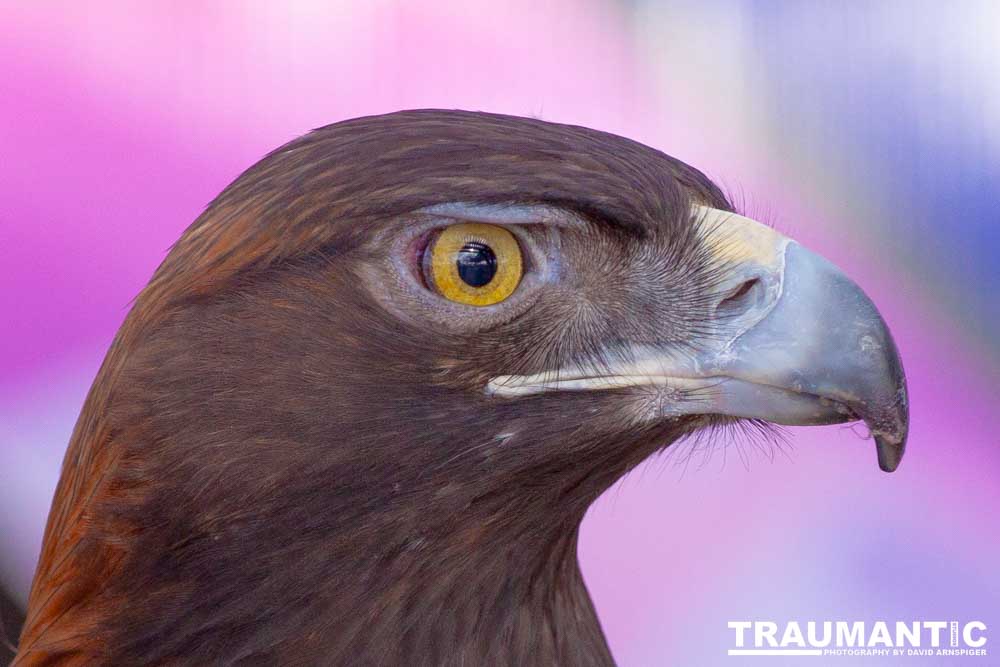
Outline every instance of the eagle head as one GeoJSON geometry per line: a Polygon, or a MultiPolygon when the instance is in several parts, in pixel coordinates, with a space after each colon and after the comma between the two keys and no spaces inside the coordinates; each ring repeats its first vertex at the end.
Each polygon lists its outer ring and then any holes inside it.
{"type": "Polygon", "coordinates": [[[719,188],[698,170],[642,144],[591,129],[494,114],[427,110],[356,119],[318,129],[270,153],[224,190],[178,241],[139,297],[113,344],[74,431],[49,523],[21,644],[20,665],[57,658],[81,664],[261,662],[287,664],[605,664],[611,660],[577,566],[575,538],[584,513],[597,496],[645,458],[692,434],[727,423],[827,424],[864,419],[874,436],[880,467],[891,472],[903,454],[908,418],[904,373],[887,326],[863,291],[829,262],[772,229],[737,213],[719,188]]]}

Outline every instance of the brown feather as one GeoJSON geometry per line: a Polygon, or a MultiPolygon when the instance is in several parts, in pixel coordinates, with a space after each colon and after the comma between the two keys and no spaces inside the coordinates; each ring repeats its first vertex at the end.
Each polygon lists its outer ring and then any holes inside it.
{"type": "MultiPolygon", "coordinates": [[[[533,366],[606,342],[632,298],[641,309],[639,292],[602,275],[551,296],[525,316],[472,336],[415,325],[389,314],[362,286],[380,234],[427,206],[450,202],[543,204],[571,211],[592,225],[579,240],[580,261],[596,242],[624,262],[637,242],[684,248],[691,199],[726,208],[723,195],[700,172],[640,144],[588,129],[496,115],[445,111],[415,111],[346,121],[314,131],[270,154],[231,184],[181,237],[138,298],[99,371],[73,433],[50,515],[15,665],[257,662],[273,664],[607,664],[612,662],[576,563],[576,530],[590,501],[646,456],[697,426],[688,420],[646,427],[627,424],[619,399],[588,396],[542,397],[521,405],[489,400],[480,390],[490,375],[533,366]],[[584,292],[593,296],[585,309],[571,305],[584,292]]],[[[674,311],[656,315],[679,339],[696,326],[674,311]]],[[[698,285],[695,262],[685,284],[698,285]]]]}

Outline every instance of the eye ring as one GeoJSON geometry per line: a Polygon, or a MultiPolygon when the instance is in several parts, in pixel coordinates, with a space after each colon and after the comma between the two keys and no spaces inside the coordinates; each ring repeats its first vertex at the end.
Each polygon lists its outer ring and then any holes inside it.
{"type": "Polygon", "coordinates": [[[441,229],[430,241],[424,250],[421,265],[425,283],[444,298],[460,304],[482,307],[498,304],[506,299],[517,289],[524,272],[524,259],[520,244],[510,231],[501,226],[479,223],[460,223],[441,229]]]}

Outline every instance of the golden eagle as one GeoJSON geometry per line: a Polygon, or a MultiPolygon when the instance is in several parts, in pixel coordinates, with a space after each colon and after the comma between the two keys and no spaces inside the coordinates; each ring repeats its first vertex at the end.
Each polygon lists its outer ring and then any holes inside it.
{"type": "Polygon", "coordinates": [[[591,129],[486,113],[422,110],[349,120],[313,131],[266,156],[222,192],[177,242],[135,303],[100,369],[73,434],[53,504],[15,665],[237,664],[602,665],[612,662],[577,564],[577,533],[586,509],[606,488],[649,456],[694,433],[739,420],[815,425],[864,419],[875,437],[880,467],[893,471],[904,452],[908,414],[904,375],[890,332],[868,297],[833,265],[772,229],[738,214],[719,188],[696,169],[639,143],[591,129]]]}

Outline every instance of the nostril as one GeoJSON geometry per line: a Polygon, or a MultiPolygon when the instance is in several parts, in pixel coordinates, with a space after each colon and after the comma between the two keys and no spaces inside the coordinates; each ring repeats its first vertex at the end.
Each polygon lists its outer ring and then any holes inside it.
{"type": "Polygon", "coordinates": [[[749,309],[756,303],[762,290],[760,278],[754,277],[743,282],[728,293],[716,306],[716,315],[727,316],[737,316],[749,309]]]}

